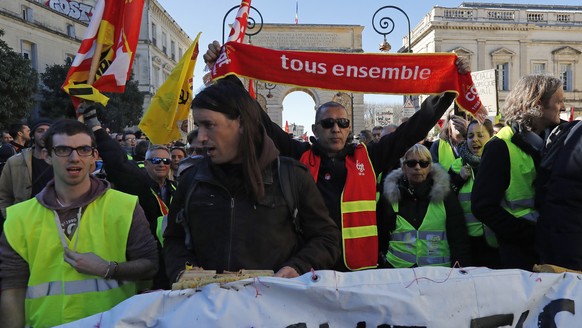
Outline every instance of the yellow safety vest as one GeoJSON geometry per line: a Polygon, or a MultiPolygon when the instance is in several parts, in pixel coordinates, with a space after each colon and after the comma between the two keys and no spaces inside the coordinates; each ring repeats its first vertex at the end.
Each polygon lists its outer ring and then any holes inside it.
{"type": "Polygon", "coordinates": [[[443,139],[439,139],[438,148],[438,154],[439,158],[438,161],[441,166],[448,172],[449,169],[456,158],[451,146],[449,142],[443,139]]]}
{"type": "MultiPolygon", "coordinates": [[[[341,221],[343,256],[346,267],[351,270],[358,270],[377,267],[378,251],[378,234],[376,220],[376,176],[365,145],[360,144],[355,147],[354,154],[346,157],[346,164],[347,174],[346,181],[341,198],[341,221]]],[[[322,159],[310,150],[303,154],[300,161],[307,166],[316,183],[322,159]]]]}
{"type": "MultiPolygon", "coordinates": [[[[498,244],[494,232],[475,217],[471,210],[471,195],[474,182],[474,177],[471,175],[459,191],[458,198],[461,206],[463,210],[466,224],[469,236],[478,237],[485,235],[485,238],[488,245],[492,247],[498,248],[498,244]]],[[[452,164],[451,168],[455,173],[459,174],[462,167],[463,163],[461,158],[457,158],[452,164]]]]}
{"type": "Polygon", "coordinates": [[[511,140],[514,133],[511,127],[507,126],[499,131],[495,136],[506,142],[509,151],[510,163],[510,183],[505,193],[501,206],[507,211],[516,217],[522,218],[535,223],[539,215],[534,208],[534,201],[535,193],[534,182],[537,174],[533,159],[530,155],[526,153],[514,144],[511,140]]]}
{"type": "MultiPolygon", "coordinates": [[[[115,280],[107,280],[102,277],[79,273],[64,261],[64,251],[55,220],[56,213],[46,208],[34,198],[8,208],[4,231],[9,244],[29,265],[30,274],[25,301],[25,316],[27,325],[35,327],[50,327],[74,321],[110,309],[122,301],[136,294],[136,283],[115,280]]],[[[108,261],[126,262],[126,245],[134,211],[137,201],[137,197],[111,189],[87,206],[73,235],[68,241],[68,248],[80,253],[92,252],[108,261]]]]}
{"type": "MultiPolygon", "coordinates": [[[[450,251],[448,241],[446,235],[446,211],[443,201],[436,203],[430,202],[421,226],[416,230],[408,221],[398,214],[396,221],[396,229],[391,232],[389,247],[386,257],[387,261],[395,268],[408,268],[415,265],[422,266],[441,266],[450,267],[450,251]]],[[[396,203],[391,205],[397,214],[400,204],[396,203]]]]}

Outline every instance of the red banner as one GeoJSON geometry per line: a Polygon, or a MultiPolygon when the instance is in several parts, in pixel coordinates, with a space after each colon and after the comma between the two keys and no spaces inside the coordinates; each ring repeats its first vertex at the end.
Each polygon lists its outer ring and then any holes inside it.
{"type": "Polygon", "coordinates": [[[458,93],[456,102],[462,108],[481,118],[484,109],[472,80],[470,73],[459,74],[455,65],[456,55],[450,53],[399,54],[355,54],[320,52],[274,50],[240,43],[226,42],[212,70],[212,78],[216,79],[231,74],[275,83],[332,90],[368,93],[397,94],[439,94],[446,91],[458,93]]]}

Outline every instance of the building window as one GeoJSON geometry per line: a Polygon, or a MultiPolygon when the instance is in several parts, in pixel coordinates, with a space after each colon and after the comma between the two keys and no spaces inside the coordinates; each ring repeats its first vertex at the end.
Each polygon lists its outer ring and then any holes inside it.
{"type": "Polygon", "coordinates": [[[501,63],[496,65],[497,73],[497,80],[498,90],[503,91],[508,91],[509,89],[509,63],[501,63]]]}
{"type": "Polygon", "coordinates": [[[65,56],[65,63],[69,65],[73,63],[75,56],[76,55],[70,54],[67,53],[65,56]]]}
{"type": "Polygon", "coordinates": [[[67,35],[74,38],[76,37],[75,33],[75,29],[74,25],[70,24],[67,24],[66,27],[67,31],[67,35]]]}
{"type": "Polygon", "coordinates": [[[546,72],[546,64],[544,63],[533,63],[532,69],[532,73],[535,74],[545,74],[546,72]]]}
{"type": "Polygon", "coordinates": [[[175,42],[172,40],[170,44],[171,44],[170,50],[171,58],[174,62],[176,60],[175,55],[176,55],[175,52],[175,42]]]}
{"type": "Polygon", "coordinates": [[[32,22],[33,18],[33,13],[31,8],[26,6],[22,6],[21,8],[22,12],[22,16],[23,20],[30,22],[32,22]]]}
{"type": "Polygon", "coordinates": [[[152,84],[155,90],[159,87],[159,83],[160,69],[159,67],[155,67],[154,65],[153,69],[152,84]]]}
{"type": "Polygon", "coordinates": [[[22,40],[21,43],[21,53],[23,57],[29,60],[30,60],[32,68],[36,70],[37,70],[37,48],[36,44],[33,43],[28,41],[22,40]]]}
{"type": "Polygon", "coordinates": [[[180,46],[179,50],[178,54],[179,52],[179,58],[182,58],[183,56],[183,50],[180,46]]]}
{"type": "Polygon", "coordinates": [[[156,24],[152,23],[151,26],[152,24],[152,44],[155,46],[157,46],[157,28],[156,24]]]}
{"type": "Polygon", "coordinates": [[[162,37],[161,41],[162,43],[162,52],[167,55],[167,36],[165,32],[162,32],[162,37]]]}
{"type": "Polygon", "coordinates": [[[563,86],[563,90],[566,91],[572,91],[572,87],[573,83],[572,64],[570,63],[562,63],[558,66],[560,67],[560,71],[559,75],[561,80],[562,80],[563,86]]]}

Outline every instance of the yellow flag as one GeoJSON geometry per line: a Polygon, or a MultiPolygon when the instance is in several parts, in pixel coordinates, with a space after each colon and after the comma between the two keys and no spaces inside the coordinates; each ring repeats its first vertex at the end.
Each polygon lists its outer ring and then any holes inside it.
{"type": "Polygon", "coordinates": [[[181,138],[178,122],[188,118],[189,110],[193,97],[192,93],[193,89],[193,73],[199,51],[198,44],[200,33],[198,33],[196,39],[177,64],[167,79],[160,87],[152,99],[151,103],[141,120],[138,126],[146,134],[153,144],[165,144],[181,138]]]}

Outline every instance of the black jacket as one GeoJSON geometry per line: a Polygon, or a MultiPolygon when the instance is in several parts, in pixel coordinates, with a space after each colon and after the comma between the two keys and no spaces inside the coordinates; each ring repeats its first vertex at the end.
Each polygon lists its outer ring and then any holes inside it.
{"type": "Polygon", "coordinates": [[[538,174],[538,182],[545,181],[545,183],[537,186],[536,191],[539,195],[539,204],[540,215],[537,225],[537,238],[536,242],[539,250],[542,264],[552,264],[575,270],[582,270],[582,123],[578,122],[565,123],[562,129],[572,127],[568,134],[551,144],[551,149],[555,151],[551,159],[552,153],[543,153],[541,169],[538,174]]]}
{"type": "MultiPolygon", "coordinates": [[[[528,270],[532,270],[533,264],[537,263],[538,257],[534,247],[536,227],[534,223],[514,216],[504,209],[501,204],[510,182],[510,172],[511,166],[508,148],[505,141],[493,136],[485,145],[481,160],[472,191],[471,197],[472,211],[476,218],[481,221],[494,231],[498,240],[501,264],[502,268],[512,268],[528,270]]],[[[516,133],[512,139],[514,143],[532,157],[536,166],[539,164],[539,153],[522,138],[516,136],[520,133],[516,133]]]]}
{"type": "MultiPolygon", "coordinates": [[[[412,116],[409,120],[402,124],[392,133],[381,138],[379,142],[371,144],[368,150],[369,156],[376,174],[383,172],[383,176],[399,166],[399,160],[410,147],[419,141],[423,140],[455,99],[455,93],[446,93],[440,96],[431,96],[422,103],[421,109],[412,116]]],[[[353,153],[355,145],[350,144],[337,156],[333,158],[328,157],[314,142],[313,152],[321,156],[321,162],[318,177],[317,186],[322,195],[331,217],[337,225],[341,227],[341,197],[347,177],[347,170],[345,166],[345,159],[348,154],[353,153]]],[[[276,124],[264,113],[262,119],[268,134],[272,138],[282,155],[300,159],[302,154],[311,148],[310,143],[300,142],[293,139],[276,124]]],[[[341,256],[333,269],[340,271],[348,271],[341,256]]],[[[375,184],[369,188],[376,188],[375,184]]],[[[342,247],[340,242],[337,246],[342,247]]]]}
{"type": "MultiPolygon", "coordinates": [[[[161,192],[159,184],[149,177],[146,171],[138,167],[137,163],[128,159],[126,153],[116,140],[110,138],[105,130],[101,129],[95,132],[97,143],[97,147],[104,164],[104,168],[107,174],[107,180],[112,183],[115,189],[127,193],[138,196],[140,204],[144,210],[146,216],[149,223],[152,234],[156,237],[157,218],[163,215],[158,202],[152,191],[161,197],[161,192]]],[[[176,182],[166,179],[166,188],[168,192],[164,201],[168,206],[176,188],[176,182]]]]}
{"type": "MultiPolygon", "coordinates": [[[[100,129],[94,132],[96,137],[98,151],[103,160],[104,168],[107,174],[107,180],[112,183],[115,189],[129,194],[136,195],[148,221],[150,230],[155,239],[157,240],[156,227],[157,229],[157,218],[163,215],[159,204],[154,192],[161,197],[162,195],[159,184],[149,177],[148,173],[143,169],[139,168],[136,162],[128,160],[126,151],[122,148],[116,140],[112,139],[104,129],[100,129]]],[[[159,270],[154,278],[153,289],[170,289],[169,282],[165,274],[164,262],[160,255],[159,262],[159,270]]],[[[163,200],[165,204],[169,205],[176,188],[175,182],[166,179],[166,198],[163,200]]],[[[158,248],[161,252],[161,245],[158,240],[158,248]]]]}
{"type": "Polygon", "coordinates": [[[390,232],[396,229],[396,215],[391,204],[398,202],[398,213],[411,224],[414,228],[418,229],[424,220],[430,202],[443,202],[446,212],[446,234],[450,252],[451,266],[457,262],[462,266],[469,266],[471,262],[471,256],[469,239],[465,223],[464,214],[456,194],[450,190],[449,176],[439,164],[433,164],[431,171],[425,182],[416,188],[411,188],[405,180],[402,169],[395,170],[386,177],[383,187],[383,194],[378,203],[378,229],[381,259],[384,259],[389,246],[390,232]]]}
{"type": "Polygon", "coordinates": [[[297,206],[299,212],[298,221],[302,231],[301,238],[295,228],[291,214],[283,195],[278,176],[276,159],[262,170],[265,189],[265,198],[256,203],[242,189],[242,170],[239,165],[214,165],[206,158],[183,173],[175,198],[171,205],[167,226],[164,236],[164,251],[168,276],[173,282],[187,261],[206,270],[235,271],[242,269],[259,269],[276,271],[285,266],[293,267],[300,275],[312,269],[330,269],[339,255],[339,230],[332,220],[311,177],[304,166],[295,161],[292,168],[299,194],[297,206]],[[176,222],[176,216],[182,207],[187,207],[188,211],[187,227],[192,238],[192,250],[188,250],[185,245],[185,229],[176,222]],[[194,188],[188,204],[184,204],[188,190],[194,188]]]}

